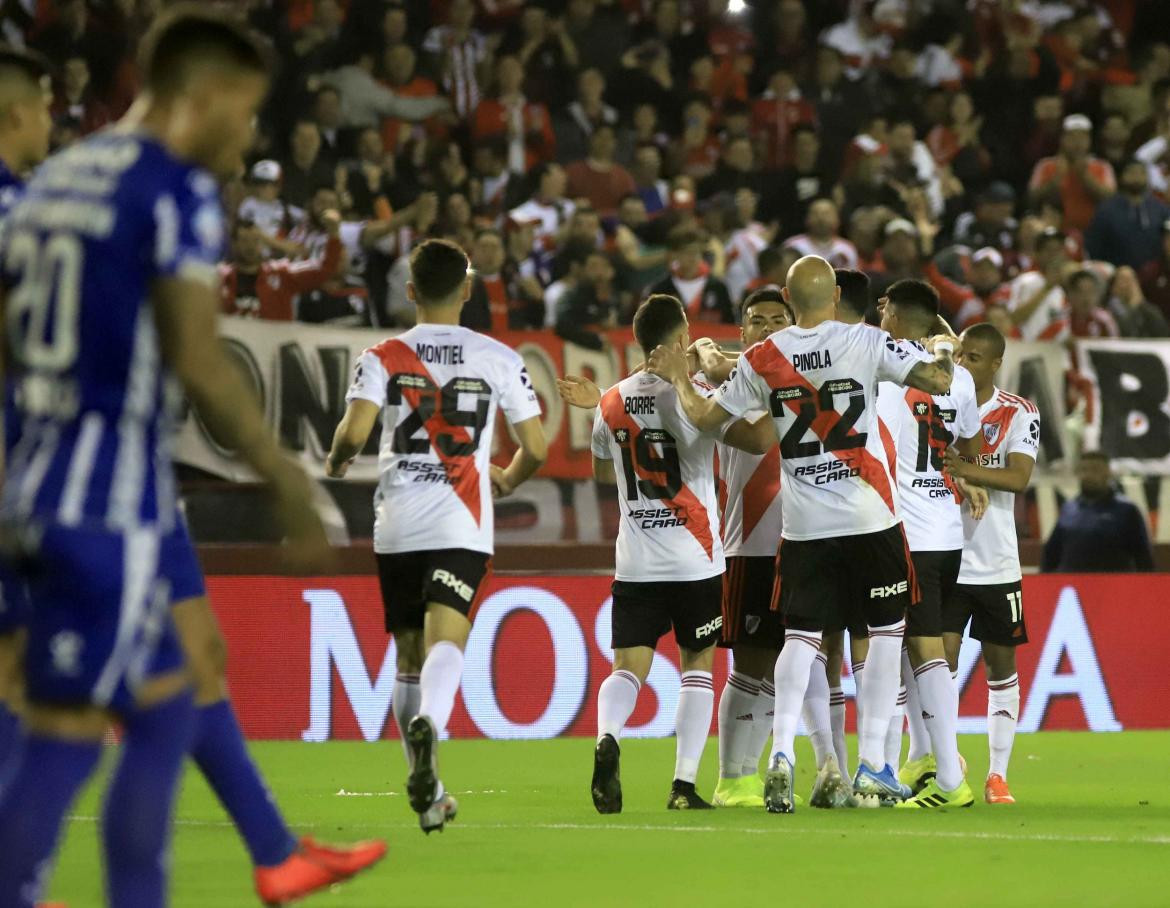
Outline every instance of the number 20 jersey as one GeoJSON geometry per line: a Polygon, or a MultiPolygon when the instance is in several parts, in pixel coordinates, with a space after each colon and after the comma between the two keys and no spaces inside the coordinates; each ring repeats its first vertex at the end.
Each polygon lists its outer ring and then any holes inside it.
{"type": "Polygon", "coordinates": [[[375,498],[374,549],[383,554],[458,548],[491,554],[494,550],[494,517],[489,470],[496,415],[500,407],[511,424],[541,416],[540,404],[520,355],[494,339],[459,326],[421,324],[362,353],[346,401],[362,399],[382,407],[383,426],[379,456],[379,482],[375,498]]]}
{"type": "Polygon", "coordinates": [[[761,408],[773,415],[779,439],[784,491],[782,497],[783,538],[799,542],[884,531],[897,523],[895,490],[874,404],[879,381],[902,383],[919,359],[883,331],[867,325],[826,321],[810,329],[792,327],[776,333],[747,350],[714,399],[736,418],[761,408]]]}
{"type": "Polygon", "coordinates": [[[603,393],[594,425],[591,448],[595,458],[614,461],[619,497],[620,519],[616,550],[616,580],[630,582],[692,581],[718,576],[725,571],[724,552],[720,537],[714,471],[715,434],[704,434],[687,419],[672,385],[653,375],[639,372],[603,393]]]}

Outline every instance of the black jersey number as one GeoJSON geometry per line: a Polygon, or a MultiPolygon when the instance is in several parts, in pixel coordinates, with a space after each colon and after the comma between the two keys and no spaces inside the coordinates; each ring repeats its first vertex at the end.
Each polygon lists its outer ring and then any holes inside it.
{"type": "Polygon", "coordinates": [[[792,415],[796,418],[780,440],[780,450],[782,458],[802,458],[816,456],[822,453],[863,447],[867,440],[867,432],[850,433],[865,411],[864,388],[858,381],[851,379],[832,379],[825,382],[815,394],[811,389],[799,386],[773,389],[770,402],[771,416],[779,418],[792,415]],[[828,412],[836,413],[837,418],[825,436],[823,443],[820,439],[804,440],[817,416],[828,412]],[[835,405],[835,397],[848,394],[848,402],[844,412],[838,412],[835,405]],[[794,410],[791,401],[798,401],[794,410]]]}
{"type": "Polygon", "coordinates": [[[619,429],[614,434],[621,453],[628,500],[638,500],[639,494],[648,499],[673,499],[682,488],[681,470],[676,441],[668,432],[660,429],[644,429],[632,435],[626,429],[619,429]],[[635,465],[652,474],[652,478],[638,479],[635,465]],[[661,446],[661,456],[654,450],[653,442],[661,446]]]}
{"type": "Polygon", "coordinates": [[[392,445],[393,454],[426,454],[432,446],[426,424],[438,414],[442,424],[433,441],[440,455],[447,457],[463,457],[475,455],[480,434],[486,425],[490,406],[491,388],[484,380],[477,378],[452,378],[440,390],[428,377],[410,373],[398,373],[390,377],[387,394],[388,404],[396,406],[404,406],[404,390],[417,391],[417,403],[395,429],[392,445]],[[460,409],[460,395],[471,395],[474,400],[474,409],[460,409]],[[455,431],[460,428],[467,429],[468,440],[463,440],[455,431]]]}
{"type": "Polygon", "coordinates": [[[937,405],[932,403],[927,414],[917,416],[918,424],[918,452],[916,470],[920,473],[926,472],[929,467],[938,472],[943,470],[943,451],[953,443],[954,435],[947,427],[944,421],[947,415],[937,405]]]}

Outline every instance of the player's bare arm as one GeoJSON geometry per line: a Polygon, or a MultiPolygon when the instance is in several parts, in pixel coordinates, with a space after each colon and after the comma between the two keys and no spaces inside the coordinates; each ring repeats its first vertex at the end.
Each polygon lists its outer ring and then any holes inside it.
{"type": "Polygon", "coordinates": [[[547,440],[539,416],[511,424],[519,445],[510,464],[504,468],[493,466],[490,471],[494,497],[499,498],[505,497],[530,478],[547,459],[547,440]]]}
{"type": "Polygon", "coordinates": [[[986,489],[962,479],[955,478],[956,485],[974,519],[979,520],[985,515],[991,499],[986,489]]]}
{"type": "Polygon", "coordinates": [[[557,389],[560,396],[565,402],[572,406],[583,409],[592,409],[599,405],[601,396],[601,389],[592,380],[580,376],[568,375],[557,380],[557,389]]]}
{"type": "Polygon", "coordinates": [[[954,372],[953,349],[945,344],[939,344],[936,349],[933,360],[918,362],[910,371],[903,384],[931,394],[942,394],[949,390],[954,372]]]}
{"type": "Polygon", "coordinates": [[[217,338],[218,295],[210,285],[194,280],[169,278],[155,281],[152,299],[163,357],[182,384],[205,424],[218,442],[234,451],[272,487],[275,499],[276,512],[287,534],[292,562],[301,569],[325,569],[328,565],[329,547],[321,521],[311,505],[312,486],[305,472],[283,454],[267,428],[260,406],[225,353],[217,338]]]}
{"type": "Polygon", "coordinates": [[[1027,488],[1035,463],[1033,458],[1025,454],[1017,452],[1008,455],[1006,467],[990,467],[964,458],[953,448],[947,450],[944,456],[945,470],[952,476],[986,488],[1016,493],[1022,492],[1027,488]]]}
{"type": "Polygon", "coordinates": [[[737,356],[728,354],[709,338],[701,338],[693,343],[690,351],[697,359],[697,371],[702,371],[713,385],[720,385],[728,379],[738,360],[737,356]]]}
{"type": "Polygon", "coordinates": [[[335,432],[330,451],[326,459],[325,468],[326,475],[332,478],[343,478],[352,462],[364,447],[378,419],[380,408],[369,400],[355,399],[350,402],[344,415],[335,432]]]}
{"type": "Polygon", "coordinates": [[[738,420],[729,427],[723,438],[726,444],[754,455],[763,455],[778,443],[775,427],[775,421],[766,414],[757,419],[754,423],[744,419],[738,420]]]}
{"type": "Polygon", "coordinates": [[[713,400],[703,397],[692,385],[688,371],[685,351],[674,345],[656,347],[652,352],[647,363],[647,371],[671,382],[677,391],[679,400],[688,418],[701,431],[711,431],[719,427],[732,416],[713,400]]]}

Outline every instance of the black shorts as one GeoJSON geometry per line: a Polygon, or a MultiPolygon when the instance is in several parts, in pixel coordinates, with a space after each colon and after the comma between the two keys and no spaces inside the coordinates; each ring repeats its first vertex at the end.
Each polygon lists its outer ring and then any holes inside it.
{"type": "Polygon", "coordinates": [[[942,625],[944,631],[962,635],[969,619],[971,623],[970,637],[982,642],[1012,647],[1028,642],[1022,602],[1022,581],[1009,583],[981,585],[957,583],[953,593],[945,602],[942,625]]]}
{"type": "Polygon", "coordinates": [[[722,605],[723,627],[719,645],[727,647],[742,644],[778,650],[783,646],[784,626],[780,613],[771,609],[775,582],[776,560],[770,556],[733,556],[726,559],[727,567],[723,579],[722,605]]]}
{"type": "Polygon", "coordinates": [[[612,585],[612,648],[619,649],[641,646],[656,647],[658,640],[673,626],[678,646],[694,651],[703,650],[718,642],[723,621],[721,610],[723,581],[721,575],[700,580],[667,582],[632,582],[615,580],[612,585]]]}
{"type": "Polygon", "coordinates": [[[450,607],[470,618],[479,600],[479,593],[484,579],[490,572],[491,556],[485,553],[463,549],[440,549],[376,555],[387,633],[402,630],[419,630],[423,628],[427,602],[434,602],[450,607]]]}
{"type": "Polygon", "coordinates": [[[962,549],[950,551],[911,552],[912,560],[921,594],[920,601],[910,608],[907,615],[906,637],[940,637],[943,629],[942,619],[944,604],[952,598],[956,586],[962,559],[962,549]]]}
{"type": "Polygon", "coordinates": [[[776,595],[786,626],[798,630],[827,631],[892,625],[904,619],[907,609],[919,597],[913,567],[902,527],[898,524],[886,530],[873,533],[807,541],[782,540],[778,556],[779,578],[776,595]]]}

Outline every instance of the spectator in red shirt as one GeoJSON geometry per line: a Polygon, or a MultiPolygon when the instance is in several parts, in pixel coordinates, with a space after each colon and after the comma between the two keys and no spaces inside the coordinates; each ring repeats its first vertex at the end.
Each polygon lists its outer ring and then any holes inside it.
{"type": "Polygon", "coordinates": [[[295,319],[294,302],[300,294],[319,289],[338,275],[342,259],[342,245],[339,238],[340,216],[337,211],[330,211],[321,216],[329,234],[321,258],[299,261],[283,259],[264,260],[265,237],[256,225],[246,219],[237,220],[232,231],[232,260],[220,265],[221,310],[226,314],[268,320],[290,321],[295,319]]]}
{"type": "Polygon", "coordinates": [[[993,306],[1006,306],[1011,294],[1010,285],[1003,280],[1003,270],[1004,262],[1002,254],[994,247],[983,247],[972,253],[968,270],[970,287],[974,295],[961,306],[954,317],[957,326],[961,331],[972,324],[987,320],[987,311],[993,306]]]}
{"type": "Polygon", "coordinates": [[[1140,282],[1146,298],[1158,308],[1170,321],[1170,219],[1162,225],[1162,253],[1159,259],[1146,265],[1140,272],[1140,282]]]}
{"type": "Polygon", "coordinates": [[[461,314],[460,322],[464,327],[498,336],[504,331],[543,327],[545,313],[544,292],[535,276],[522,276],[516,264],[508,261],[502,233],[493,228],[483,228],[476,235],[471,247],[471,261],[475,274],[470,297],[461,314]]]}
{"type": "Polygon", "coordinates": [[[528,102],[523,93],[524,69],[517,57],[508,56],[500,59],[496,71],[497,95],[480,102],[475,111],[472,126],[473,137],[477,142],[503,135],[507,142],[507,166],[512,173],[524,173],[539,163],[552,160],[555,153],[555,139],[548,110],[544,104],[528,102]]]}
{"type": "Polygon", "coordinates": [[[1089,154],[1092,143],[1092,123],[1088,117],[1081,114],[1074,114],[1064,118],[1059,151],[1057,155],[1039,161],[1033,171],[1029,184],[1029,190],[1034,202],[1049,193],[1057,193],[1063,202],[1065,227],[1083,231],[1089,226],[1098,203],[1116,191],[1116,180],[1112,167],[1106,162],[1089,154]]]}
{"type": "Polygon", "coordinates": [[[763,96],[752,104],[751,124],[753,135],[760,147],[764,149],[764,168],[773,172],[792,164],[792,148],[796,127],[816,124],[816,111],[813,105],[802,97],[792,72],[782,68],[770,76],[768,89],[763,96]]]}
{"type": "Polygon", "coordinates": [[[1073,273],[1067,280],[1065,290],[1070,309],[1070,330],[1073,337],[1087,338],[1120,337],[1120,331],[1113,316],[1101,306],[1102,290],[1098,278],[1091,270],[1083,269],[1073,273]]]}
{"type": "MultiPolygon", "coordinates": [[[[431,79],[417,73],[417,53],[408,44],[398,44],[388,48],[383,55],[383,83],[397,96],[411,98],[435,98],[439,94],[437,84],[431,79]]],[[[427,135],[442,136],[447,131],[440,121],[434,117],[416,124],[398,117],[386,117],[381,122],[381,133],[384,146],[391,153],[397,153],[409,137],[427,135]]]]}
{"type": "Polygon", "coordinates": [[[587,158],[570,164],[566,169],[569,196],[573,198],[585,197],[598,212],[605,216],[615,213],[623,196],[636,191],[634,179],[626,169],[615,162],[616,136],[613,127],[604,124],[597,127],[590,138],[590,152],[587,158]]]}

